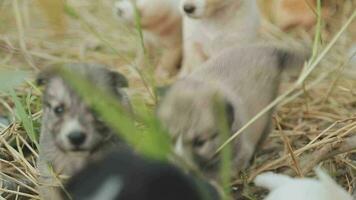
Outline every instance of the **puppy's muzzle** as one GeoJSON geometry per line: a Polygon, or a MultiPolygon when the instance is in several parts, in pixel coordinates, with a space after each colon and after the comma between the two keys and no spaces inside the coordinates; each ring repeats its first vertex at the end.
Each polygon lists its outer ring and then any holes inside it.
{"type": "Polygon", "coordinates": [[[79,131],[76,131],[72,132],[67,136],[71,144],[76,147],[79,147],[84,144],[84,143],[86,139],[86,137],[85,133],[79,131]]]}
{"type": "Polygon", "coordinates": [[[196,9],[195,5],[191,4],[185,4],[183,7],[184,12],[188,14],[193,14],[194,13],[196,9]]]}

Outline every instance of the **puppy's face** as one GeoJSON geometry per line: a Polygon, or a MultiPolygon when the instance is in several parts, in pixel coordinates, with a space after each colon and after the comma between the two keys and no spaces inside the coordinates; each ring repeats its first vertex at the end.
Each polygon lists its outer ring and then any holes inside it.
{"type": "MultiPolygon", "coordinates": [[[[89,152],[93,151],[102,144],[116,136],[106,125],[103,121],[101,121],[91,108],[86,105],[86,104],[73,89],[69,87],[60,76],[54,74],[46,78],[45,82],[46,86],[43,99],[43,118],[41,134],[45,134],[62,152],[89,152]]],[[[84,73],[87,78],[100,88],[112,93],[121,100],[123,100],[123,93],[118,90],[115,90],[114,87],[126,86],[124,77],[120,74],[98,67],[82,65],[73,65],[72,67],[74,73],[84,73]],[[117,74],[114,78],[113,74],[117,74]]]]}
{"type": "Polygon", "coordinates": [[[84,103],[75,92],[68,87],[61,78],[56,77],[50,80],[48,84],[43,102],[44,107],[43,108],[44,125],[48,130],[42,134],[50,134],[50,136],[59,149],[66,152],[73,151],[90,151],[109,138],[108,130],[105,126],[84,103]]]}
{"type": "Polygon", "coordinates": [[[114,4],[114,9],[113,7],[114,15],[116,16],[120,19],[127,23],[133,23],[135,19],[135,12],[134,3],[136,3],[132,0],[117,0],[114,4]]]}
{"type": "MultiPolygon", "coordinates": [[[[176,153],[187,159],[188,162],[192,162],[196,164],[204,170],[211,170],[216,168],[218,163],[219,157],[214,155],[221,142],[218,126],[221,122],[218,118],[215,98],[217,93],[211,89],[192,84],[190,86],[183,84],[182,85],[176,84],[167,93],[158,109],[158,116],[165,128],[167,128],[175,144],[175,149],[176,153]]],[[[229,105],[226,110],[228,115],[229,126],[231,126],[233,119],[233,108],[229,105]]]]}
{"type": "Polygon", "coordinates": [[[165,20],[171,16],[176,15],[175,11],[177,11],[177,5],[173,4],[175,0],[117,0],[114,5],[114,15],[119,16],[117,17],[127,23],[132,24],[135,22],[135,6],[136,4],[137,11],[140,15],[141,19],[141,24],[142,28],[148,28],[157,26],[165,20]]]}
{"type": "Polygon", "coordinates": [[[238,2],[242,0],[240,0],[181,0],[181,3],[180,8],[183,14],[189,16],[187,17],[195,18],[200,19],[198,18],[203,18],[208,17],[213,15],[218,11],[223,8],[230,5],[232,3],[238,1],[238,2]]]}

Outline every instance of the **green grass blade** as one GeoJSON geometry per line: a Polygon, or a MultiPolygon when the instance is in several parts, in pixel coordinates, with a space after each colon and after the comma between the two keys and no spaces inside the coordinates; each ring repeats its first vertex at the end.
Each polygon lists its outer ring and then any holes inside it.
{"type": "Polygon", "coordinates": [[[24,128],[30,139],[36,146],[37,148],[39,147],[38,142],[38,137],[34,129],[33,120],[32,122],[32,117],[27,113],[25,108],[16,94],[14,90],[10,90],[10,94],[14,102],[15,106],[15,110],[16,118],[22,123],[24,128]]]}
{"type": "MultiPolygon", "coordinates": [[[[231,144],[228,144],[222,149],[220,154],[221,158],[220,169],[220,177],[222,185],[224,192],[224,196],[221,198],[224,200],[229,200],[230,198],[231,186],[230,188],[231,183],[232,171],[232,153],[231,144]]],[[[218,117],[218,129],[221,139],[221,141],[224,141],[228,139],[230,134],[230,128],[228,125],[227,119],[227,115],[224,102],[223,99],[216,97],[215,99],[215,103],[217,110],[216,116],[218,117]]]]}
{"type": "Polygon", "coordinates": [[[74,19],[78,19],[76,20],[80,19],[80,15],[77,13],[75,9],[66,3],[64,6],[64,11],[66,14],[74,19]]]}

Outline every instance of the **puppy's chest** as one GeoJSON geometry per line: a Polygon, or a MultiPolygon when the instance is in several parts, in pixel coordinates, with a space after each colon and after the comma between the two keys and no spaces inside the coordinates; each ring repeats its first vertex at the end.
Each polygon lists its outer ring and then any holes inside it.
{"type": "Polygon", "coordinates": [[[251,30],[250,28],[246,28],[241,24],[239,28],[238,25],[232,25],[232,27],[225,26],[219,27],[203,27],[201,31],[202,35],[200,41],[202,48],[207,55],[210,56],[215,55],[223,49],[228,48],[234,45],[248,43],[252,41],[256,40],[257,35],[257,31],[251,30]]]}
{"type": "Polygon", "coordinates": [[[89,156],[87,155],[71,155],[60,153],[55,158],[53,162],[53,168],[56,173],[63,175],[70,176],[77,172],[78,171],[83,168],[88,161],[89,160],[89,156]]]}

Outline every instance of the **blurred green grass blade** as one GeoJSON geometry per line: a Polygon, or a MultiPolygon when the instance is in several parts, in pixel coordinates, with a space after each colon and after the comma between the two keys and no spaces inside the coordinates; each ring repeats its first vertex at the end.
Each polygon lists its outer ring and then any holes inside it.
{"type": "Polygon", "coordinates": [[[139,39],[142,51],[143,51],[145,62],[147,66],[143,66],[146,68],[150,70],[148,70],[149,73],[144,74],[139,70],[137,70],[142,79],[144,84],[152,98],[157,104],[158,99],[157,97],[157,93],[155,89],[155,84],[156,86],[155,80],[153,77],[154,66],[152,64],[149,58],[149,56],[147,50],[145,46],[144,36],[142,28],[141,18],[141,14],[135,2],[132,2],[134,7],[135,21],[136,30],[138,31],[139,39]]]}
{"type": "MultiPolygon", "coordinates": [[[[231,186],[230,188],[231,183],[232,171],[232,157],[231,144],[227,144],[222,150],[219,156],[221,156],[220,171],[220,178],[221,182],[224,192],[222,199],[225,200],[229,200],[230,198],[231,186]]],[[[226,109],[225,106],[224,101],[223,99],[216,96],[215,101],[215,105],[217,109],[216,111],[217,111],[216,115],[218,118],[218,130],[220,135],[221,141],[225,141],[229,138],[230,132],[230,127],[228,126],[226,109]]]]}
{"type": "Polygon", "coordinates": [[[22,83],[28,76],[29,75],[28,73],[24,71],[20,71],[0,69],[0,91],[7,91],[14,88],[18,85],[22,83]]]}
{"type": "Polygon", "coordinates": [[[72,7],[66,3],[64,6],[64,12],[69,16],[75,19],[79,19],[80,17],[80,16],[73,7],[72,7]]]}
{"type": "Polygon", "coordinates": [[[321,9],[321,0],[317,0],[317,7],[316,11],[317,17],[317,23],[315,29],[314,44],[313,42],[312,56],[311,60],[314,61],[317,56],[319,52],[319,49],[321,41],[321,37],[322,23],[322,19],[321,14],[322,16],[321,9]]]}
{"type": "Polygon", "coordinates": [[[37,148],[39,147],[38,142],[38,138],[34,129],[33,120],[32,122],[32,117],[29,115],[27,113],[24,106],[23,105],[17,95],[16,95],[14,90],[10,90],[10,94],[14,102],[15,106],[15,110],[16,118],[22,123],[24,128],[32,142],[35,144],[37,148]]]}
{"type": "Polygon", "coordinates": [[[93,109],[99,113],[102,117],[127,143],[132,145],[137,151],[148,157],[160,160],[166,160],[170,151],[170,144],[168,135],[161,131],[158,122],[153,115],[142,109],[135,111],[142,112],[138,115],[144,118],[142,120],[147,131],[141,131],[135,124],[134,117],[126,112],[124,108],[119,104],[118,100],[100,90],[88,81],[83,79],[78,75],[74,74],[69,71],[63,69],[60,72],[63,77],[78,93],[93,109]]]}
{"type": "Polygon", "coordinates": [[[135,2],[133,2],[134,6],[135,22],[136,30],[138,31],[140,42],[141,47],[144,53],[146,59],[147,61],[147,51],[145,47],[144,40],[144,39],[141,23],[141,15],[139,11],[135,2]]]}

